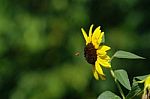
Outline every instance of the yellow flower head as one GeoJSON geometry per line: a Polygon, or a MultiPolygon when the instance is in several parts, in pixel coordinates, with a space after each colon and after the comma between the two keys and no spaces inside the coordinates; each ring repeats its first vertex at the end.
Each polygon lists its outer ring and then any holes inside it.
{"type": "Polygon", "coordinates": [[[105,80],[105,74],[104,74],[102,69],[101,66],[105,67],[106,68],[110,68],[111,66],[109,62],[110,61],[110,57],[108,56],[106,51],[111,49],[109,48],[111,47],[109,47],[105,45],[101,44],[102,43],[102,39],[104,34],[104,32],[101,32],[100,27],[100,26],[95,29],[93,33],[92,32],[93,25],[92,24],[89,30],[89,36],[87,36],[87,34],[82,27],[81,30],[85,39],[86,43],[86,45],[84,49],[84,55],[88,63],[92,64],[93,66],[93,74],[96,80],[99,80],[100,77],[102,80],[105,80]]]}
{"type": "Polygon", "coordinates": [[[144,92],[142,98],[143,99],[150,99],[150,75],[143,81],[145,81],[144,84],[144,92]]]}

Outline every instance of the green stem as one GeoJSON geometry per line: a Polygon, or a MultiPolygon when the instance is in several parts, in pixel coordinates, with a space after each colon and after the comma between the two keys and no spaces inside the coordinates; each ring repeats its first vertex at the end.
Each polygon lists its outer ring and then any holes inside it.
{"type": "Polygon", "coordinates": [[[114,72],[111,68],[110,70],[111,74],[114,79],[115,82],[118,88],[123,99],[125,99],[125,96],[122,89],[121,88],[120,84],[119,83],[115,77],[114,74],[114,72]]]}
{"type": "Polygon", "coordinates": [[[113,55],[110,60],[110,64],[111,62],[114,57],[113,55]]]}

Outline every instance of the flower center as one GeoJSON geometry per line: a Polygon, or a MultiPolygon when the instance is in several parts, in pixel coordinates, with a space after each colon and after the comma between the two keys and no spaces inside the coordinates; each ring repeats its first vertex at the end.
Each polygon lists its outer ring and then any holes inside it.
{"type": "Polygon", "coordinates": [[[90,43],[87,45],[86,46],[84,49],[84,57],[86,58],[87,62],[94,65],[96,60],[97,60],[97,57],[96,50],[93,44],[91,43],[90,43]]]}

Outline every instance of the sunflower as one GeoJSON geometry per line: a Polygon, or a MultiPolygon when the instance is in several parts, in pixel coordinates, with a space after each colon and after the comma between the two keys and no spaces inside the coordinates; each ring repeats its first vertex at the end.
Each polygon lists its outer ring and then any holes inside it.
{"type": "Polygon", "coordinates": [[[103,81],[104,80],[106,79],[104,72],[103,74],[102,66],[106,68],[111,68],[111,66],[109,62],[110,61],[110,57],[108,56],[106,51],[110,50],[110,47],[103,44],[102,45],[102,40],[104,33],[105,32],[101,32],[100,27],[100,26],[95,29],[93,33],[92,32],[93,25],[91,25],[89,31],[89,36],[87,36],[87,34],[82,27],[81,30],[85,39],[86,43],[86,45],[84,49],[84,55],[86,59],[89,64],[92,64],[93,70],[93,74],[96,80],[99,80],[100,77],[103,81]]]}

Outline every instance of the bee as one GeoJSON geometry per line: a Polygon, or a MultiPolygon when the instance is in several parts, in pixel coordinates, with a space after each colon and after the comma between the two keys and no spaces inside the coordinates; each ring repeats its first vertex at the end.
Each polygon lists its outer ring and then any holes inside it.
{"type": "Polygon", "coordinates": [[[80,54],[80,52],[78,51],[74,53],[75,56],[79,56],[80,54]]]}

